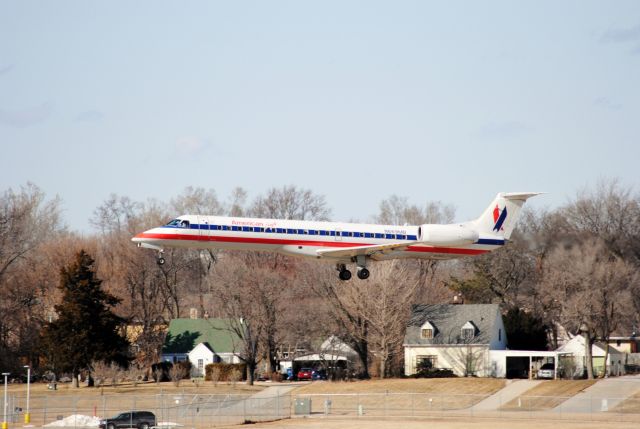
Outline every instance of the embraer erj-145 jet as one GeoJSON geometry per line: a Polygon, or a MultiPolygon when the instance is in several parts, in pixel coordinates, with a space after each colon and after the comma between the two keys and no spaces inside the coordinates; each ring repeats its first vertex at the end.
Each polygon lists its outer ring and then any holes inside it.
{"type": "Polygon", "coordinates": [[[499,193],[482,215],[476,220],[454,224],[425,224],[417,226],[405,226],[287,220],[193,215],[183,215],[162,226],[140,233],[132,239],[138,246],[158,250],[158,264],[164,264],[163,247],[174,247],[204,249],[218,248],[225,249],[270,251],[284,254],[309,257],[335,262],[341,280],[350,280],[351,274],[346,264],[354,263],[357,267],[357,276],[361,279],[368,279],[369,273],[368,262],[400,258],[448,259],[483,254],[501,247],[510,236],[515,225],[524,201],[540,193],[499,193]]]}

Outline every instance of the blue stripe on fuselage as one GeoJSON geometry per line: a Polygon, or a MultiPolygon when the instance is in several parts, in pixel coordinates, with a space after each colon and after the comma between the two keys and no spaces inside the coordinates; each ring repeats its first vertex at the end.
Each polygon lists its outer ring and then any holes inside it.
{"type": "Polygon", "coordinates": [[[479,240],[475,243],[477,244],[490,245],[504,245],[505,243],[505,241],[501,239],[477,239],[479,240]]]}

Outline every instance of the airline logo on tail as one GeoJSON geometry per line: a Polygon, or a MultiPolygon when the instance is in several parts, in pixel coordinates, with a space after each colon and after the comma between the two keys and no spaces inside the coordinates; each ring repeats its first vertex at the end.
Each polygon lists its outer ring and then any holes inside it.
{"type": "Polygon", "coordinates": [[[506,205],[504,208],[501,213],[498,205],[496,205],[493,212],[494,226],[493,231],[497,232],[502,230],[503,228],[502,229],[503,224],[506,219],[507,215],[507,210],[506,205]]]}

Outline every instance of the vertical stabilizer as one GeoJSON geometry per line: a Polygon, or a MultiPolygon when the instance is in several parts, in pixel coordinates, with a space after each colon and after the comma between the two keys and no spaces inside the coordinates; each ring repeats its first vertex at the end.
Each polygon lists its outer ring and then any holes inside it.
{"type": "Polygon", "coordinates": [[[527,199],[542,193],[530,193],[499,193],[482,215],[474,222],[477,230],[480,234],[493,235],[503,237],[508,240],[516,224],[520,214],[521,209],[527,199]]]}

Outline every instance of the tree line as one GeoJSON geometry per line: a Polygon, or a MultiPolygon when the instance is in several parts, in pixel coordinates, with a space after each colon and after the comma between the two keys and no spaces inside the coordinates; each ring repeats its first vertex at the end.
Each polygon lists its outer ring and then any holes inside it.
{"type": "MultiPolygon", "coordinates": [[[[640,196],[613,180],[606,180],[580,191],[564,205],[552,210],[527,210],[506,248],[484,256],[453,261],[403,260],[376,263],[368,281],[338,281],[333,265],[265,252],[166,249],[166,264],[157,266],[154,252],[134,247],[130,237],[184,213],[313,220],[330,220],[331,211],[322,195],[294,186],[276,187],[249,201],[247,190],[235,188],[226,199],[220,199],[214,190],[190,187],[168,201],[134,201],[125,196],[113,195],[96,208],[90,221],[96,233],[84,236],[65,227],[60,198],[48,199],[38,186],[29,183],[17,190],[7,189],[0,197],[0,347],[0,367],[11,372],[28,363],[43,370],[56,367],[55,350],[73,355],[78,350],[97,350],[78,369],[90,369],[91,361],[118,362],[145,369],[158,360],[164,337],[163,327],[173,318],[188,317],[188,310],[195,307],[200,314],[243,321],[234,328],[242,339],[240,354],[250,372],[249,383],[260,361],[268,372],[275,371],[283,347],[313,351],[328,337],[335,334],[358,352],[357,374],[362,377],[399,375],[403,373],[403,338],[412,305],[449,302],[456,293],[468,303],[500,303],[506,316],[509,342],[526,346],[556,348],[560,328],[585,336],[590,344],[618,332],[630,334],[640,326],[640,290],[638,274],[640,263],[640,196]],[[136,350],[124,359],[119,350],[100,350],[96,344],[80,344],[70,335],[51,335],[52,323],[60,323],[61,305],[69,301],[69,273],[82,266],[90,267],[105,307],[92,310],[114,333],[113,324],[136,326],[136,350]]],[[[444,223],[453,221],[455,208],[440,202],[411,203],[407,198],[393,196],[382,201],[373,221],[388,224],[444,223]]]]}

